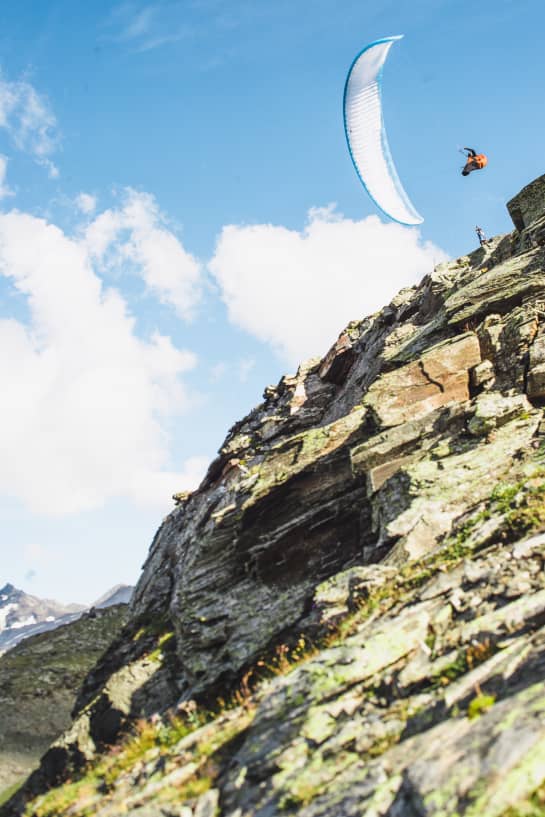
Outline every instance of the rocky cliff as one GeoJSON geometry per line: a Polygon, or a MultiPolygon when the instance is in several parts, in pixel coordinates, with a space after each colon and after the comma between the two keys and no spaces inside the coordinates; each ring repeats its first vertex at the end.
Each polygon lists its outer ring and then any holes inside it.
{"type": "Polygon", "coordinates": [[[509,205],[516,229],[466,256],[436,269],[378,313],[350,324],[324,359],[307,361],[295,374],[266,389],[263,403],[233,427],[197,492],[175,495],[176,506],[158,530],[133,599],[130,622],[80,689],[72,727],[45,754],[40,768],[4,813],[35,815],[177,815],[181,817],[269,817],[280,814],[374,817],[436,817],[544,814],[545,742],[545,436],[545,176],[523,190],[509,205]]]}

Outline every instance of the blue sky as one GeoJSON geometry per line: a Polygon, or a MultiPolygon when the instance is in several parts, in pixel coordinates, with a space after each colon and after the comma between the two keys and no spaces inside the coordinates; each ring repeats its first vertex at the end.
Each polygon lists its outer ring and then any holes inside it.
{"type": "Polygon", "coordinates": [[[504,202],[543,170],[544,9],[539,2],[484,1],[472,7],[448,0],[362,2],[322,0],[143,2],[73,4],[67,0],[22,0],[3,9],[0,44],[0,366],[5,395],[0,406],[0,514],[2,519],[0,576],[35,594],[88,603],[117,581],[133,582],[173,492],[194,485],[231,425],[260,401],[263,388],[308,356],[323,354],[347,321],[379,308],[401,287],[416,281],[444,257],[460,255],[475,247],[474,226],[478,223],[491,235],[511,229],[504,202]],[[384,73],[384,114],[392,153],[405,188],[426,222],[418,229],[387,224],[361,188],[345,148],[341,108],[345,73],[359,49],[376,38],[402,33],[406,37],[392,48],[384,73]],[[491,162],[484,172],[462,179],[460,146],[486,151],[491,162]]]}

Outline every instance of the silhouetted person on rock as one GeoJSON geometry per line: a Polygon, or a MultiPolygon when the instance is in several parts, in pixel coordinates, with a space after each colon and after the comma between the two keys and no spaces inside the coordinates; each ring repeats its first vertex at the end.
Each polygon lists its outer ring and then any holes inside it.
{"type": "Polygon", "coordinates": [[[488,244],[488,239],[487,239],[485,234],[481,227],[477,226],[476,225],[475,230],[481,247],[482,246],[488,244]]]}

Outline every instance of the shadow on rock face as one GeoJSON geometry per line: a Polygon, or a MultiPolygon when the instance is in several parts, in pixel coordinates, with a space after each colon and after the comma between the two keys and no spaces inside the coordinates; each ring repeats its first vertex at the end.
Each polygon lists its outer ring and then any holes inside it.
{"type": "Polygon", "coordinates": [[[126,717],[122,711],[112,706],[107,697],[103,695],[96,704],[90,723],[90,735],[98,749],[113,744],[119,735],[126,717]]]}
{"type": "Polygon", "coordinates": [[[58,746],[54,746],[45,753],[38,768],[30,775],[22,790],[15,793],[0,809],[0,817],[18,817],[24,812],[27,801],[52,786],[60,785],[67,780],[70,773],[83,768],[86,763],[86,758],[76,746],[72,745],[66,748],[58,746]]]}
{"type": "Polygon", "coordinates": [[[72,746],[68,748],[55,746],[48,750],[42,759],[42,764],[41,768],[48,781],[54,785],[58,785],[66,779],[67,769],[78,769],[83,767],[86,762],[84,755],[77,748],[72,746]]]}

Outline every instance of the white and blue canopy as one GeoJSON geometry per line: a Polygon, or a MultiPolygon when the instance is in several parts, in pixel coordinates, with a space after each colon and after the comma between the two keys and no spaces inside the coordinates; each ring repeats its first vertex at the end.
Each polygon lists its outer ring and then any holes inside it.
{"type": "Polygon", "coordinates": [[[344,122],[346,136],[351,157],[360,180],[375,203],[389,218],[406,225],[422,224],[423,219],[412,204],[401,183],[392,159],[383,122],[381,95],[382,70],[391,45],[403,35],[379,39],[365,47],[354,60],[348,73],[344,94],[344,122]]]}

